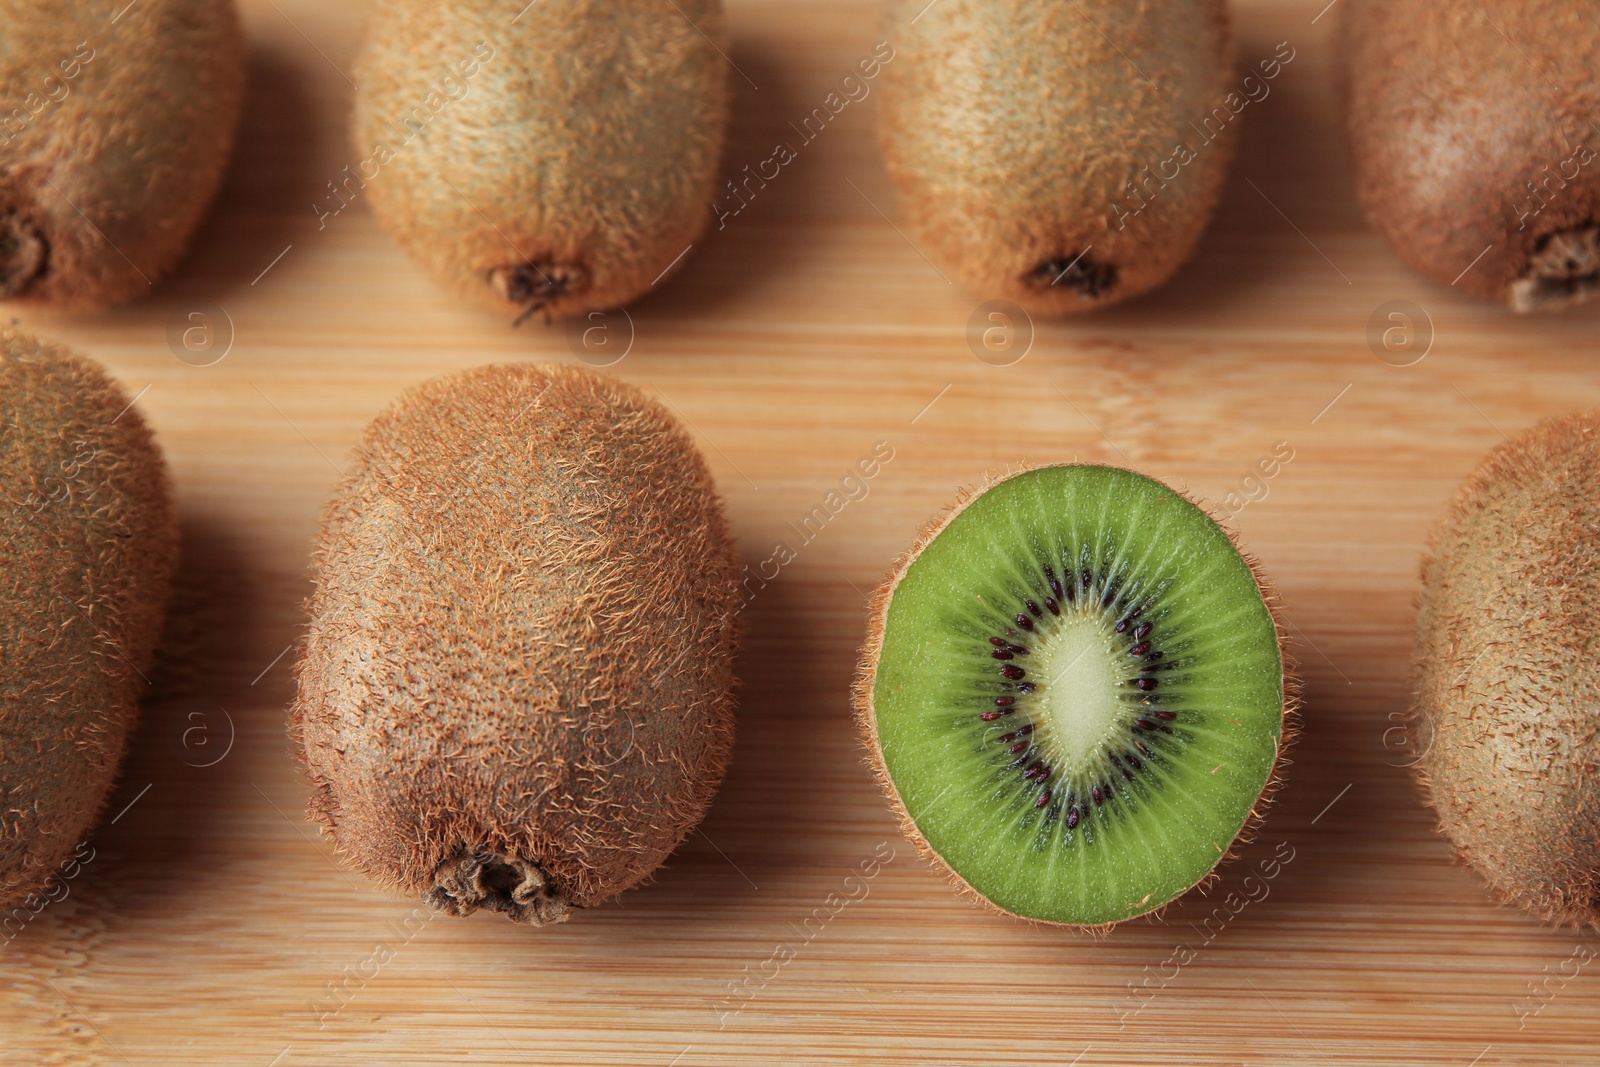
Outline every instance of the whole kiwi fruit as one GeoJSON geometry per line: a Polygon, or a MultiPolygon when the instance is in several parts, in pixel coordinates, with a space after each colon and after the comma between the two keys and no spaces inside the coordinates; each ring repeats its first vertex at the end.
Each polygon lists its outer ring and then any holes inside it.
{"type": "Polygon", "coordinates": [[[1252,563],[1217,523],[1175,489],[1131,471],[1087,464],[1025,470],[964,496],[925,529],[875,594],[854,693],[856,710],[875,769],[911,841],[947,871],[959,890],[998,910],[1040,922],[1101,927],[1151,912],[1206,880],[1258,817],[1275,785],[1291,701],[1272,601],[1252,563]]]}
{"type": "Polygon", "coordinates": [[[0,909],[34,905],[51,878],[83,843],[117,774],[161,627],[177,555],[177,526],[164,460],[149,430],[122,390],[94,361],[4,327],[0,337],[0,701],[0,909]]]}
{"type": "Polygon", "coordinates": [[[97,309],[138,296],[177,265],[220,186],[230,154],[244,93],[246,61],[242,31],[232,0],[77,0],[0,0],[0,174],[0,298],[78,310],[97,309]]]}
{"type": "Polygon", "coordinates": [[[557,366],[509,365],[480,368],[432,380],[407,392],[369,427],[324,517],[316,547],[310,629],[300,658],[292,727],[314,786],[309,808],[351,863],[379,881],[456,915],[484,907],[537,926],[609,899],[649,877],[704,815],[729,758],[733,738],[732,667],[741,609],[735,553],[708,470],[687,436],[661,406],[625,384],[587,371],[557,366]]]}
{"type": "Polygon", "coordinates": [[[562,316],[627,303],[676,269],[709,220],[728,115],[728,66],[721,0],[544,0],[521,11],[487,0],[442,5],[425,0],[377,0],[358,61],[354,137],[373,210],[386,229],[444,285],[489,309],[562,316]]]}
{"type": "Polygon", "coordinates": [[[1600,18],[1587,0],[1476,0],[1465,5],[1438,0],[1347,0],[1342,6],[1340,55],[1346,102],[1346,126],[1360,197],[1370,220],[1407,264],[1437,280],[1522,311],[1563,307],[1590,299],[1600,288],[1600,140],[1595,123],[1600,117],[1600,18]]]}
{"type": "Polygon", "coordinates": [[[880,138],[890,173],[919,244],[936,263],[979,294],[1010,299],[1029,311],[1052,313],[1087,311],[1147,292],[1165,282],[1189,258],[1214,212],[1236,143],[1242,95],[1229,92],[1233,75],[1230,25],[1225,0],[1081,0],[1072,4],[1046,0],[891,0],[888,36],[896,51],[881,77],[880,138]]]}
{"type": "Polygon", "coordinates": [[[1600,909],[1600,678],[1592,653],[1600,612],[1600,410],[1549,420],[1495,449],[1461,487],[1433,531],[1424,560],[1415,649],[1415,709],[1421,781],[1444,834],[1501,898],[1556,923],[1598,924],[1600,909]]]}

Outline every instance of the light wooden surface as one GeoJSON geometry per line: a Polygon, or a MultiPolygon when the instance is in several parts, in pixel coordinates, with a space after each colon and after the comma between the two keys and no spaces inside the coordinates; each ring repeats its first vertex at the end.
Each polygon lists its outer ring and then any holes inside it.
{"type": "MultiPolygon", "coordinates": [[[[1298,57],[1244,115],[1243,147],[1217,222],[1190,268],[1154,297],[1088,320],[1039,324],[1031,352],[1008,368],[975,359],[964,333],[979,298],[945,282],[893,227],[900,214],[876,156],[870,102],[851,106],[737,217],[694,249],[681,274],[631,310],[637,339],[613,372],[661,395],[691,424],[715,470],[746,560],[758,562],[876,441],[890,441],[895,458],[751,605],[736,759],[708,820],[650,886],[560,927],[533,932],[490,916],[405,923],[416,909],[343,872],[302,815],[306,789],[289,755],[283,724],[314,519],[361,427],[402,388],[439,372],[495,360],[575,358],[560,327],[516,330],[445,295],[403,257],[359,201],[319,228],[313,203],[354,156],[343,139],[361,4],[250,0],[253,81],[227,191],[180,276],[135,306],[87,320],[16,310],[23,323],[98,356],[135,392],[170,456],[187,536],[186,582],[212,594],[192,611],[201,649],[194,697],[150,706],[89,863],[70,891],[0,950],[0,1060],[7,1064],[989,1064],[1592,1064],[1600,1037],[1600,939],[1499,909],[1438,838],[1387,733],[1405,704],[1416,564],[1427,525],[1488,447],[1545,416],[1600,402],[1600,312],[1519,320],[1408,273],[1361,220],[1334,119],[1325,0],[1244,3],[1237,9],[1243,62],[1290,41],[1298,57]],[[1098,939],[996,919],[958,900],[903,842],[863,764],[846,705],[867,589],[955,487],[1021,462],[1078,459],[1131,464],[1218,503],[1283,440],[1295,457],[1233,521],[1281,589],[1305,686],[1304,728],[1278,806],[1212,894],[1098,939]],[[1420,364],[1395,368],[1368,349],[1367,319],[1389,300],[1412,300],[1431,315],[1437,339],[1420,364]],[[226,358],[201,368],[173,356],[168,325],[209,304],[225,308],[234,336],[226,358]],[[1203,926],[1252,873],[1289,854],[1261,899],[1203,926]],[[893,851],[873,879],[845,882],[864,859],[893,851]]],[[[869,4],[730,0],[737,110],[727,172],[762,160],[879,39],[869,4]]]]}

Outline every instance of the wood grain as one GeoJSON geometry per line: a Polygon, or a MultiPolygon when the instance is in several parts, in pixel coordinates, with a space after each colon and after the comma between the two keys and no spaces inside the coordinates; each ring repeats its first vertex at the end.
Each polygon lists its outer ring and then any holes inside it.
{"type": "MultiPolygon", "coordinates": [[[[495,360],[576,358],[561,327],[513,330],[436,289],[375,225],[360,198],[320,226],[314,205],[355,156],[343,139],[361,6],[306,0],[248,0],[252,84],[240,146],[222,202],[179,276],[133,306],[92,319],[10,312],[105,361],[140,399],[171,459],[187,538],[182,612],[192,694],[151,702],[90,862],[67,897],[0,949],[0,1061],[9,1064],[1021,1064],[1581,1064],[1600,1042],[1597,940],[1498,908],[1437,836],[1387,733],[1405,704],[1416,565],[1428,523],[1487,448],[1545,416],[1600,403],[1598,311],[1518,320],[1406,272],[1360,217],[1336,124],[1325,0],[1256,0],[1236,8],[1244,62],[1291,41],[1297,58],[1245,114],[1242,151],[1217,222],[1190,268],[1158,294],[1088,320],[1040,324],[1025,359],[1002,368],[975,359],[965,333],[979,298],[945,282],[903,236],[872,136],[871,100],[849,107],[737,216],[693,250],[681,274],[631,310],[635,342],[614,372],[667,399],[706,448],[747,561],[758,562],[876,441],[891,442],[895,459],[751,604],[736,761],[709,818],[652,885],[557,928],[530,932],[495,917],[433,918],[345,873],[302,815],[306,791],[283,733],[310,539],[319,508],[361,427],[401,389],[436,373],[495,360]],[[954,488],[1021,463],[1075,458],[1131,464],[1219,503],[1279,441],[1295,456],[1233,522],[1281,589],[1304,685],[1304,728],[1278,806],[1212,894],[1097,939],[1000,920],[956,899],[903,841],[862,762],[846,699],[868,590],[954,488]],[[1368,319],[1392,299],[1424,307],[1435,332],[1426,359],[1396,368],[1368,348],[1368,319]],[[228,355],[208,367],[175,358],[168,328],[213,305],[232,323],[228,355]],[[1284,856],[1265,898],[1238,907],[1245,876],[1284,856]],[[893,856],[865,883],[844,880],[878,850],[893,856]]],[[[730,0],[737,114],[726,172],[763,159],[878,40],[870,4],[730,0]]]]}

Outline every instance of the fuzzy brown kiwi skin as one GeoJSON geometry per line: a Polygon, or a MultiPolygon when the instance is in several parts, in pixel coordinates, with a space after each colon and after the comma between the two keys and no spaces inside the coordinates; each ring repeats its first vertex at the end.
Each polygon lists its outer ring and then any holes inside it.
{"type": "MultiPolygon", "coordinates": [[[[1070,463],[1022,467],[999,477],[988,478],[981,486],[961,488],[952,504],[923,527],[909,550],[898,558],[872,596],[868,612],[867,629],[852,687],[852,704],[858,730],[867,752],[866,762],[896,816],[904,835],[920,854],[951,882],[958,895],[993,913],[1042,927],[1065,927],[1099,936],[1128,919],[1100,924],[1061,923],[1018,915],[1001,907],[970,885],[929,843],[908,812],[888,772],[877,728],[873,697],[878,663],[882,652],[889,609],[899,583],[922,552],[963,511],[986,492],[1007,480],[1039,470],[1070,463]]],[[[1236,536],[1209,510],[1198,504],[1220,525],[1250,569],[1274,623],[1284,667],[1284,705],[1276,758],[1263,789],[1240,831],[1215,867],[1188,891],[1204,894],[1220,876],[1220,871],[1237,856],[1237,850],[1252,841],[1280,786],[1288,751],[1298,731],[1299,683],[1288,654],[1288,640],[1279,621],[1280,602],[1274,587],[1267,581],[1254,557],[1240,548],[1236,536]]],[[[1184,893],[1158,908],[1129,917],[1158,921],[1166,910],[1185,897],[1184,893]]],[[[1173,494],[1191,503],[1197,503],[1180,490],[1172,489],[1173,494]]]]}
{"type": "Polygon", "coordinates": [[[1092,311],[1149,292],[1168,280],[1192,254],[1217,207],[1236,144],[1239,121],[1229,121],[1215,139],[1194,149],[1197,125],[1236,88],[1228,7],[1220,0],[1165,0],[1137,5],[1095,0],[1066,5],[1040,0],[1000,5],[971,0],[927,6],[925,0],[893,0],[886,36],[897,51],[883,67],[879,108],[879,144],[919,246],[949,275],[983,296],[1009,299],[1031,312],[1052,315],[1092,311]],[[1156,194],[1131,218],[1117,214],[1139,206],[1127,186],[1172,157],[1179,141],[1196,153],[1173,179],[1151,178],[1156,194]]]}
{"type": "Polygon", "coordinates": [[[380,224],[440,282],[468,300],[520,322],[536,313],[550,319],[623,305],[650,290],[678,269],[710,221],[729,110],[728,42],[720,0],[546,0],[511,21],[492,0],[440,5],[429,0],[380,0],[373,7],[355,73],[359,87],[351,133],[356,151],[382,165],[365,187],[380,224]],[[420,76],[418,55],[439,57],[438,71],[463,88],[446,101],[420,76]]]}
{"type": "Polygon", "coordinates": [[[622,382],[569,366],[487,366],[429,381],[409,391],[370,425],[324,515],[315,550],[311,624],[301,649],[290,732],[313,785],[309,810],[350,864],[383,885],[456,915],[487,908],[536,927],[606,901],[649,878],[705,814],[728,762],[734,733],[732,661],[741,627],[737,556],[707,467],[683,429],[661,406],[622,382]]]}
{"type": "Polygon", "coordinates": [[[1418,785],[1457,855],[1482,876],[1496,898],[1554,924],[1600,927],[1600,792],[1594,780],[1600,745],[1594,710],[1600,705],[1600,675],[1593,663],[1592,640],[1600,610],[1596,531],[1600,526],[1600,410],[1546,421],[1492,451],[1459,489],[1433,529],[1422,562],[1414,661],[1413,722],[1430,726],[1430,739],[1414,764],[1418,785]]]}
{"type": "Polygon", "coordinates": [[[247,70],[243,32],[232,0],[144,0],[132,6],[110,0],[65,5],[44,0],[0,0],[0,20],[8,39],[0,50],[0,99],[6,108],[21,107],[28,120],[18,128],[15,110],[0,118],[0,300],[74,310],[96,310],[140,296],[177,266],[222,183],[242,105],[247,70]]]}
{"type": "Polygon", "coordinates": [[[0,812],[0,915],[45,892],[96,822],[116,778],[157,641],[176,563],[178,534],[171,490],[161,452],[137,409],[98,364],[59,346],[0,327],[0,592],[0,797],[8,798],[0,812]]]}
{"type": "Polygon", "coordinates": [[[1361,200],[1371,222],[1409,265],[1434,279],[1521,312],[1564,308],[1591,300],[1600,289],[1600,141],[1593,123],[1600,110],[1600,86],[1592,74],[1600,59],[1600,25],[1590,5],[1562,0],[1489,0],[1457,5],[1428,0],[1350,0],[1340,7],[1340,53],[1347,136],[1361,200]]]}

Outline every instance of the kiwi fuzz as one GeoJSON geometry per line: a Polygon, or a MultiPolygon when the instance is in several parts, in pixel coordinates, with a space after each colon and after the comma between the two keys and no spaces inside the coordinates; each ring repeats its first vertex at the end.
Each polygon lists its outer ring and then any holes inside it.
{"type": "MultiPolygon", "coordinates": [[[[1232,544],[1253,580],[1271,621],[1272,633],[1281,666],[1282,701],[1276,743],[1269,770],[1242,823],[1226,848],[1217,847],[1217,857],[1208,870],[1172,896],[1153,901],[1148,897],[1125,916],[1104,921],[1070,921],[1019,912],[1002,904],[968,880],[932,842],[913,816],[901,788],[890,775],[877,703],[881,662],[890,626],[890,607],[912,566],[949,526],[986,493],[1006,482],[1050,467],[1022,469],[962,491],[951,506],[924,527],[909,550],[897,560],[872,597],[866,635],[851,695],[859,731],[869,755],[867,760],[906,836],[920,854],[948,877],[959,895],[974,901],[987,910],[1032,923],[1103,933],[1127,918],[1159,915],[1167,906],[1194,890],[1202,891],[1219,876],[1219,868],[1233,858],[1239,847],[1251,841],[1280,785],[1285,754],[1295,737],[1299,688],[1288,653],[1286,637],[1278,619],[1279,599],[1252,556],[1232,544]]],[[[1024,653],[1017,646],[1034,644],[1030,641],[990,641],[997,667],[1025,664],[1031,678],[1017,684],[1031,689],[1032,678],[1050,678],[1052,683],[1069,670],[1095,674],[1117,669],[1115,657],[1129,651],[1158,656],[1147,645],[1160,639],[1136,621],[1124,630],[1107,615],[1096,622],[1093,611],[1069,622],[1068,599],[1041,599],[1035,616],[1031,599],[1016,619],[1021,625],[1025,614],[1039,620],[1022,629],[1031,635],[1037,630],[1041,644],[1024,653]],[[1090,637],[1097,626],[1109,626],[1131,649],[1111,648],[1111,657],[1093,665],[1084,662],[1106,652],[1094,649],[1090,637]],[[1046,640],[1059,642],[1047,648],[1046,640]]],[[[1047,733],[1051,725],[1041,722],[1067,709],[1047,707],[1026,725],[1017,726],[1010,697],[996,698],[995,709],[980,716],[986,723],[1005,730],[999,741],[1021,740],[1037,723],[1047,733]]],[[[1027,764],[1017,768],[1019,775],[1045,788],[1033,806],[1042,810],[1059,802],[1048,790],[1056,778],[1047,765],[1055,759],[1046,747],[1026,753],[1027,764]],[[1039,751],[1046,752],[1043,760],[1036,759],[1039,751]]],[[[1136,732],[1147,729],[1146,744],[1177,716],[1152,714],[1135,722],[1136,732]]],[[[1099,789],[1083,791],[1081,801],[1101,804],[1099,789]]],[[[1063,807],[1061,817],[1064,826],[1073,827],[1077,822],[1072,811],[1063,807]]],[[[1138,775],[1143,768],[1116,763],[1117,773],[1138,775]]],[[[1068,753],[1057,763],[1066,768],[1083,765],[1068,753]]],[[[1111,714],[1097,714],[1095,721],[1103,728],[1111,727],[1111,714]]],[[[1030,693],[1029,699],[1049,700],[1051,692],[1030,693]]],[[[1066,700],[1081,699],[1085,694],[1067,694],[1066,700]]],[[[1184,494],[1173,491],[1174,496],[1192,504],[1184,494]]],[[[1088,823],[1087,802],[1081,816],[1088,823]]],[[[1076,743],[1065,739],[1064,749],[1076,743]]],[[[1113,807],[1108,793],[1106,809],[1113,807]]],[[[1068,787],[1065,774],[1060,785],[1068,787]]]]}
{"type": "Polygon", "coordinates": [[[1586,0],[1480,0],[1459,6],[1430,0],[1350,0],[1339,5],[1337,61],[1344,129],[1358,196],[1367,219],[1406,264],[1442,284],[1520,313],[1561,310],[1592,300],[1600,289],[1600,176],[1592,141],[1591,116],[1600,113],[1600,85],[1591,74],[1600,51],[1600,25],[1586,0]]]}
{"type": "Polygon", "coordinates": [[[1549,419],[1497,446],[1463,482],[1433,527],[1422,560],[1413,656],[1412,722],[1427,733],[1413,768],[1423,794],[1456,855],[1480,875],[1500,902],[1518,906],[1549,923],[1600,928],[1600,791],[1593,778],[1600,751],[1594,712],[1600,680],[1591,652],[1595,620],[1600,617],[1600,578],[1594,570],[1595,531],[1600,525],[1600,410],[1549,419]]]}
{"type": "Polygon", "coordinates": [[[13,211],[0,214],[0,299],[10,299],[23,295],[45,271],[49,257],[49,242],[32,220],[13,211]]]}
{"type": "Polygon", "coordinates": [[[1567,308],[1586,303],[1600,293],[1600,224],[1590,223],[1552,233],[1540,239],[1528,261],[1527,269],[1510,287],[1511,307],[1520,313],[1567,308]]]}
{"type": "Polygon", "coordinates": [[[7,550],[0,588],[0,798],[0,916],[22,907],[36,912],[59,886],[59,874],[90,833],[120,772],[166,615],[180,547],[173,491],[159,443],[124,389],[91,359],[8,326],[0,328],[0,498],[0,542],[7,550]]]}
{"type": "Polygon", "coordinates": [[[491,0],[465,0],[447,7],[421,0],[373,0],[353,76],[358,85],[351,136],[363,156],[392,143],[417,104],[418,56],[446,57],[470,91],[443,92],[452,102],[418,124],[368,192],[375,219],[440,283],[493,314],[513,313],[513,326],[540,312],[547,321],[617,307],[652,291],[674,272],[713,219],[733,78],[721,0],[552,0],[514,19],[491,0]]]}
{"type": "Polygon", "coordinates": [[[886,170],[903,206],[909,236],[942,274],[985,298],[1013,301],[1031,314],[1074,316],[1132,299],[1163,285],[1191,258],[1216,209],[1235,150],[1240,123],[1221,118],[1236,81],[1230,11],[1224,0],[1158,0],[1134,5],[1098,0],[1069,5],[1029,0],[1004,5],[892,0],[885,37],[894,48],[883,69],[876,124],[886,170]]]}
{"type": "Polygon", "coordinates": [[[740,629],[737,552],[708,468],[685,430],[662,405],[620,381],[571,366],[520,364],[480,367],[433,379],[406,392],[367,427],[342,484],[327,503],[315,550],[309,627],[298,663],[289,731],[313,786],[308,807],[352,867],[449,915],[489,911],[533,927],[556,923],[647,881],[705,815],[732,753],[734,660],[740,629]]]}
{"type": "Polygon", "coordinates": [[[0,49],[0,99],[28,106],[6,114],[0,157],[0,300],[69,311],[99,311],[140,297],[179,268],[221,187],[232,151],[245,95],[248,67],[244,32],[234,0],[147,0],[109,10],[98,4],[62,4],[39,0],[0,0],[7,39],[0,49]]]}

